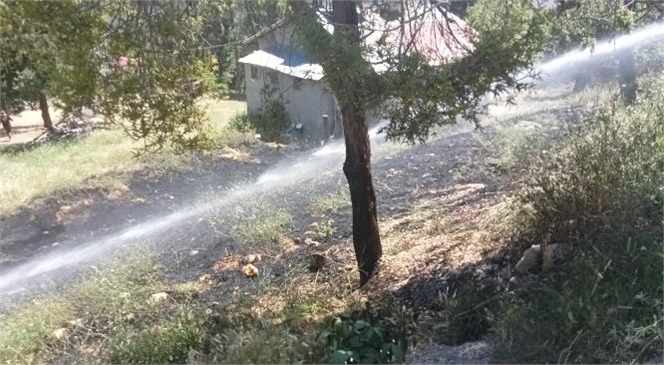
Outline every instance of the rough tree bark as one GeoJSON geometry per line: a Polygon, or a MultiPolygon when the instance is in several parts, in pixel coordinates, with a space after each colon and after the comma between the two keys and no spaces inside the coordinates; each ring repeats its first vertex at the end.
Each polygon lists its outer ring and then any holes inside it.
{"type": "Polygon", "coordinates": [[[48,103],[46,95],[42,92],[39,92],[39,106],[41,111],[43,122],[44,128],[48,129],[49,130],[53,130],[54,128],[52,120],[50,115],[48,103]]]}
{"type": "MultiPolygon", "coordinates": [[[[366,117],[366,113],[359,100],[357,77],[349,77],[333,84],[343,84],[343,92],[338,95],[343,120],[346,155],[343,170],[348,182],[351,196],[353,221],[353,240],[355,253],[360,276],[360,286],[366,284],[375,272],[382,254],[382,249],[377,219],[377,212],[376,199],[371,170],[371,148],[366,117]]],[[[358,30],[359,18],[355,2],[343,0],[333,0],[333,19],[335,26],[335,32],[344,37],[353,44],[359,44],[360,38],[358,30]]]]}

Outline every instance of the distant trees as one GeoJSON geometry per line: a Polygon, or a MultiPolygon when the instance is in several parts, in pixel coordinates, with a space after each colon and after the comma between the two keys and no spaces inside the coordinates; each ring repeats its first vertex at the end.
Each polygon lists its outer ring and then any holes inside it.
{"type": "Polygon", "coordinates": [[[147,148],[159,148],[168,143],[182,147],[205,147],[209,141],[202,114],[194,104],[199,94],[185,86],[195,81],[205,90],[225,94],[229,88],[242,89],[242,70],[237,67],[238,54],[242,51],[242,40],[281,18],[286,8],[285,0],[204,0],[190,1],[182,0],[144,1],[133,0],[57,1],[9,0],[0,2],[0,109],[10,113],[18,113],[26,107],[41,108],[45,128],[54,127],[48,106],[52,102],[67,114],[75,114],[85,106],[103,114],[109,122],[122,125],[132,138],[145,139],[147,148]],[[135,60],[131,65],[115,64],[119,56],[135,60]]]}
{"type": "Polygon", "coordinates": [[[182,147],[205,147],[209,141],[203,114],[196,105],[196,100],[200,94],[187,85],[195,83],[204,89],[214,84],[213,62],[201,31],[203,15],[212,1],[193,1],[171,0],[149,2],[129,0],[110,0],[88,1],[67,0],[53,1],[10,0],[0,2],[0,40],[2,47],[0,61],[0,108],[13,114],[24,108],[26,103],[41,107],[45,127],[52,128],[53,124],[48,109],[49,100],[62,108],[65,114],[76,113],[84,107],[92,109],[102,114],[108,122],[122,126],[132,138],[146,140],[145,148],[159,148],[166,144],[182,147]],[[126,57],[135,61],[131,64],[116,64],[117,57],[126,57]]]}
{"type": "Polygon", "coordinates": [[[93,66],[86,62],[85,54],[94,47],[94,40],[91,31],[95,21],[89,14],[76,12],[79,6],[71,1],[47,2],[19,1],[5,1],[0,4],[0,36],[2,40],[2,56],[0,62],[1,79],[3,92],[0,101],[3,110],[14,112],[22,110],[26,104],[38,104],[41,110],[45,129],[52,129],[53,125],[49,111],[47,95],[56,93],[63,103],[73,106],[80,103],[89,95],[93,95],[94,84],[88,83],[90,73],[94,72],[93,66]]]}
{"type": "MultiPolygon", "coordinates": [[[[588,48],[592,49],[598,40],[616,37],[627,33],[636,26],[648,24],[657,19],[661,19],[664,12],[664,8],[658,1],[640,0],[559,0],[552,16],[549,46],[551,52],[556,53],[564,52],[574,48],[588,48]]],[[[623,98],[629,103],[633,102],[636,98],[637,83],[636,78],[636,69],[634,57],[634,48],[622,50],[617,54],[616,61],[618,65],[620,87],[623,98]]],[[[586,86],[592,73],[583,68],[576,74],[575,90],[581,90],[586,86]]]]}

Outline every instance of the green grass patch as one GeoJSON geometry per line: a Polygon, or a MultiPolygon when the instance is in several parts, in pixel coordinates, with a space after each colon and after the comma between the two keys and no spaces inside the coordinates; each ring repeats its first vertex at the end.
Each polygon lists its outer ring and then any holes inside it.
{"type": "Polygon", "coordinates": [[[313,215],[322,216],[327,214],[334,213],[351,206],[350,193],[347,187],[339,189],[335,192],[319,196],[315,196],[311,201],[310,206],[310,210],[313,215]]]}
{"type": "Polygon", "coordinates": [[[256,143],[255,131],[249,130],[242,130],[232,127],[231,121],[237,119],[239,115],[244,115],[246,112],[246,103],[242,101],[224,100],[226,101],[211,101],[207,103],[207,107],[210,123],[213,129],[215,135],[216,147],[226,147],[237,148],[251,145],[256,143]]]}
{"type": "Polygon", "coordinates": [[[154,267],[154,259],[151,253],[139,250],[133,254],[113,262],[107,267],[95,273],[61,293],[43,296],[4,315],[0,320],[0,327],[4,329],[0,334],[0,363],[27,363],[37,360],[47,361],[55,355],[57,348],[52,332],[60,328],[77,329],[68,322],[80,320],[81,324],[92,331],[102,333],[113,333],[122,327],[122,318],[130,313],[137,317],[144,316],[152,310],[148,300],[150,295],[163,290],[163,286],[158,280],[157,273],[154,267]]]}
{"type": "Polygon", "coordinates": [[[148,328],[138,331],[131,331],[117,336],[110,352],[109,362],[113,363],[150,364],[179,363],[191,363],[195,354],[195,350],[201,347],[205,340],[206,334],[202,320],[191,312],[187,310],[173,314],[169,318],[165,318],[148,328]]]}
{"type": "MultiPolygon", "coordinates": [[[[167,151],[136,158],[134,153],[142,144],[133,141],[119,130],[98,130],[89,135],[69,141],[47,143],[34,148],[15,152],[0,152],[0,164],[3,168],[3,173],[0,177],[0,216],[10,214],[22,207],[30,207],[38,204],[42,199],[55,197],[82,189],[91,188],[111,189],[129,183],[132,172],[145,169],[160,171],[184,166],[187,157],[167,151]]],[[[207,106],[211,125],[217,134],[218,146],[236,147],[253,142],[253,135],[239,134],[228,127],[228,120],[246,106],[244,103],[235,101],[215,101],[207,106]]]]}
{"type": "Polygon", "coordinates": [[[438,202],[434,201],[415,202],[409,209],[410,217],[410,226],[414,228],[424,228],[429,235],[437,235],[446,233],[450,225],[448,221],[448,212],[447,208],[438,202]]]}
{"type": "Polygon", "coordinates": [[[251,196],[230,209],[228,207],[214,210],[209,219],[210,224],[218,237],[222,239],[228,236],[242,247],[251,250],[265,252],[279,252],[287,243],[286,231],[293,227],[292,215],[287,210],[275,206],[266,198],[259,196],[251,196]]]}

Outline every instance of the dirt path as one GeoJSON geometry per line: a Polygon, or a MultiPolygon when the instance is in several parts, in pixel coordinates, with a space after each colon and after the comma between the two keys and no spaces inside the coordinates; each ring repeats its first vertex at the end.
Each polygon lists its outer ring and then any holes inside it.
{"type": "MultiPolygon", "coordinates": [[[[11,141],[6,137],[4,130],[0,130],[0,149],[5,147],[21,145],[32,141],[44,132],[43,121],[39,110],[27,110],[17,115],[12,115],[12,137],[11,141]]],[[[53,110],[51,113],[51,118],[57,123],[60,119],[60,110],[53,110]]]]}

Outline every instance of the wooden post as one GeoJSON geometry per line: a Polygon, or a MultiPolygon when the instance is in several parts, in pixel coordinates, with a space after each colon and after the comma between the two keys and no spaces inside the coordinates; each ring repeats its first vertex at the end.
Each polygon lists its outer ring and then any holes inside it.
{"type": "Polygon", "coordinates": [[[329,127],[329,118],[327,114],[323,114],[325,115],[322,115],[323,125],[323,145],[327,144],[330,138],[329,127]]]}

